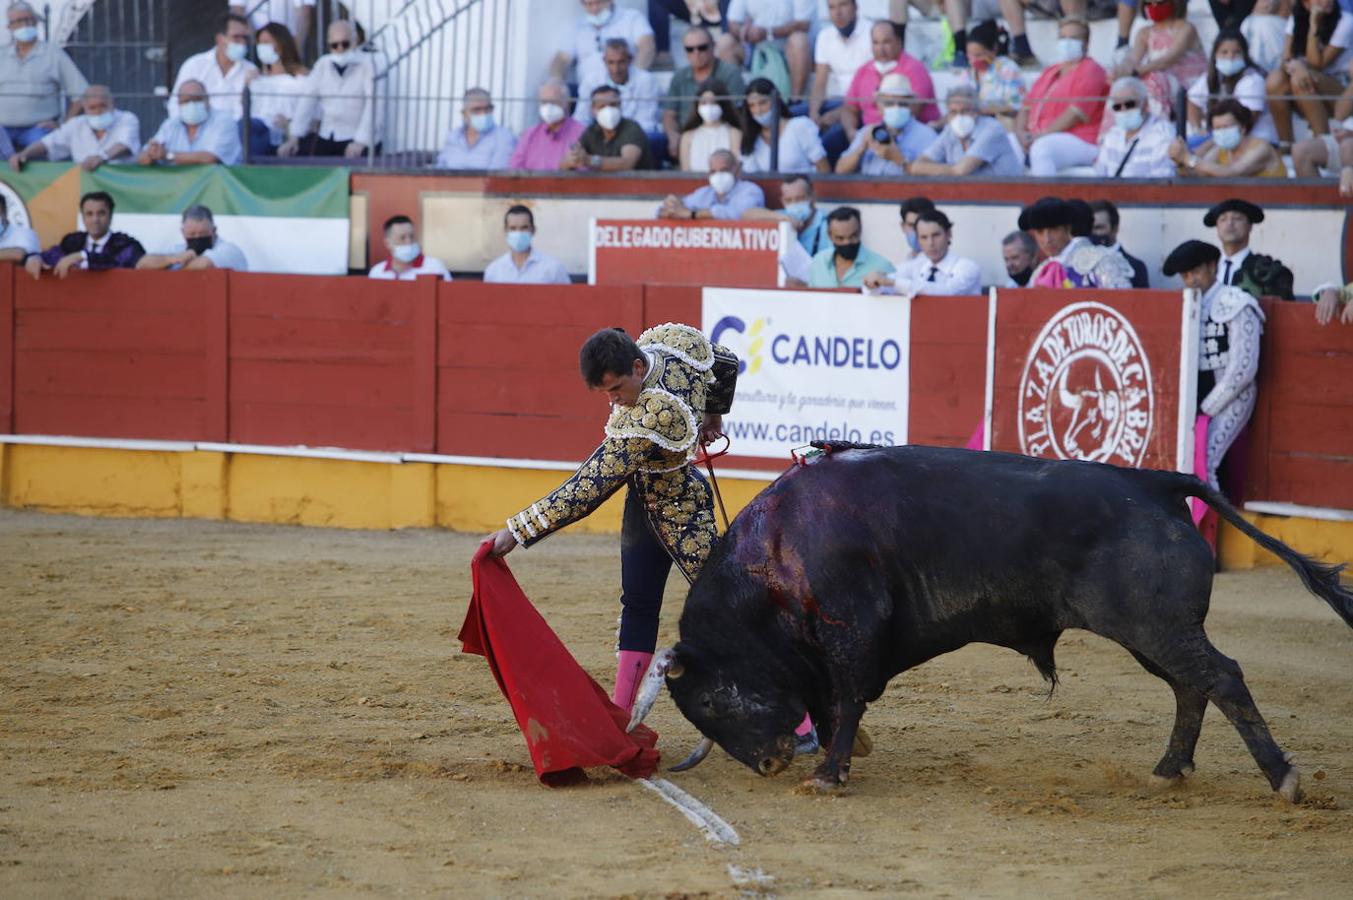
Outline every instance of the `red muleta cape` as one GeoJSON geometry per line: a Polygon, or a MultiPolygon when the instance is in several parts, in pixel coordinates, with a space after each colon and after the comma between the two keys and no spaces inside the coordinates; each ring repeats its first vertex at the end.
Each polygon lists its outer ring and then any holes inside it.
{"type": "Polygon", "coordinates": [[[459,637],[464,651],[485,656],[502,692],[511,705],[541,783],[554,787],[587,780],[582,767],[612,766],[631,778],[647,778],[658,768],[657,733],[642,725],[626,734],[629,715],[611,702],[606,692],[580,666],[524,594],[502,558],[488,556],[490,542],[483,543],[472,561],[473,594],[459,637]]]}

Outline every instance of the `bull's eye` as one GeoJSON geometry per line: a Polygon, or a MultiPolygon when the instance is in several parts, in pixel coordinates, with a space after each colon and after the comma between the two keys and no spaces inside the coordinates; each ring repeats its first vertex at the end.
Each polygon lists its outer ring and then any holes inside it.
{"type": "Polygon", "coordinates": [[[714,705],[711,696],[707,693],[700,695],[699,702],[702,707],[707,710],[712,710],[714,705]]]}

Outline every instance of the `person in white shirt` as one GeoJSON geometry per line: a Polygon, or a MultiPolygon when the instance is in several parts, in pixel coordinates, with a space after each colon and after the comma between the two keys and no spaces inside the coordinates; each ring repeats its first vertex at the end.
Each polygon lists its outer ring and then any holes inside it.
{"type": "Polygon", "coordinates": [[[247,15],[254,29],[261,30],[270,24],[278,24],[284,26],[293,37],[297,46],[304,46],[313,25],[316,0],[250,0],[246,3],[239,3],[228,0],[229,12],[239,15],[247,15]]]}
{"type": "Polygon", "coordinates": [[[858,17],[856,0],[829,0],[829,14],[832,27],[823,29],[818,35],[814,47],[815,70],[807,115],[823,130],[837,123],[842,116],[841,107],[855,73],[874,58],[871,33],[873,21],[858,17]]]}
{"type": "MultiPolygon", "coordinates": [[[[234,13],[224,16],[216,33],[214,49],[191,56],[181,65],[175,79],[172,96],[177,97],[183,84],[189,80],[201,82],[205,86],[214,108],[229,112],[236,121],[243,116],[243,96],[247,83],[258,70],[248,59],[252,30],[247,19],[234,13]]],[[[171,117],[177,115],[176,103],[172,98],[169,113],[171,117]]]]}
{"type": "Polygon", "coordinates": [[[146,254],[135,264],[138,269],[178,270],[198,270],[216,268],[248,271],[247,259],[240,248],[218,236],[212,211],[204,205],[193,205],[183,212],[181,226],[182,241],[164,254],[146,254]]]}
{"type": "Polygon", "coordinates": [[[756,78],[748,86],[742,110],[746,127],[742,133],[741,153],[744,172],[749,173],[763,173],[772,171],[770,145],[773,124],[778,102],[779,128],[777,171],[783,173],[830,172],[830,165],[816,125],[807,116],[793,116],[783,97],[775,98],[775,85],[767,78],[756,78]]]}
{"type": "MultiPolygon", "coordinates": [[[[579,97],[590,97],[596,88],[606,85],[616,88],[621,97],[622,117],[636,121],[650,138],[651,150],[659,160],[666,151],[666,133],[660,121],[659,101],[662,95],[654,75],[632,65],[632,56],[627,42],[619,37],[606,40],[602,59],[605,67],[600,76],[594,75],[580,83],[579,97]]],[[[585,125],[591,122],[590,109],[582,103],[575,105],[574,118],[585,125]]]]}
{"type": "Polygon", "coordinates": [[[727,12],[727,32],[719,37],[716,53],[719,59],[740,67],[745,66],[758,46],[764,43],[777,49],[784,55],[790,71],[792,96],[799,97],[804,93],[812,63],[812,50],[808,35],[815,15],[815,0],[731,0],[727,12]]]}
{"type": "Polygon", "coordinates": [[[507,210],[504,221],[508,251],[491,262],[483,272],[483,281],[487,283],[536,284],[570,284],[571,280],[562,262],[532,247],[536,227],[531,209],[524,205],[514,205],[507,210]]]}
{"type": "Polygon", "coordinates": [[[371,101],[375,70],[369,54],[362,52],[357,42],[355,26],[349,21],[339,20],[329,24],[326,41],[329,52],[317,61],[307,80],[306,90],[289,138],[278,148],[278,156],[295,156],[301,145],[301,136],[305,136],[305,154],[313,156],[342,156],[349,159],[360,157],[368,151],[381,133],[382,125],[379,108],[371,101]],[[319,128],[311,134],[312,125],[317,119],[319,128]]]}
{"type": "Polygon", "coordinates": [[[1170,178],[1177,174],[1176,166],[1169,156],[1169,148],[1175,137],[1175,130],[1167,120],[1149,114],[1147,88],[1141,80],[1134,77],[1116,79],[1110,89],[1108,105],[1115,124],[1101,134],[1099,150],[1094,165],[1094,172],[1097,177],[1124,178],[1170,178]]]}
{"type": "Polygon", "coordinates": [[[249,143],[251,157],[275,156],[279,148],[300,124],[297,119],[307,87],[307,70],[301,62],[296,42],[285,25],[273,21],[259,29],[256,38],[256,50],[261,67],[260,74],[248,83],[251,117],[249,143]]]}
{"type": "Polygon", "coordinates": [[[424,255],[416,237],[416,231],[413,221],[405,215],[396,215],[385,221],[383,229],[384,243],[390,258],[373,266],[367,277],[378,280],[400,280],[411,281],[421,276],[429,276],[451,282],[452,276],[441,261],[424,255]]]}
{"type": "Polygon", "coordinates": [[[10,221],[5,197],[0,193],[0,262],[24,262],[29,255],[41,253],[40,241],[36,232],[21,223],[10,221]]]}
{"type": "Polygon", "coordinates": [[[981,274],[979,264],[968,258],[959,256],[951,251],[952,223],[942,211],[934,210],[921,213],[916,222],[916,230],[921,250],[918,255],[903,263],[893,272],[871,272],[864,277],[864,286],[867,292],[894,293],[910,297],[921,295],[946,296],[973,296],[981,293],[981,274]]]}
{"type": "Polygon", "coordinates": [[[19,172],[25,163],[33,159],[47,158],[54,161],[73,159],[87,171],[94,171],[107,161],[131,162],[141,148],[139,119],[132,112],[116,109],[111,93],[105,85],[91,85],[84,93],[82,100],[83,114],[70,119],[42,139],[10,157],[10,166],[19,172]]]}
{"type": "Polygon", "coordinates": [[[194,80],[187,80],[180,87],[176,115],[166,119],[137,157],[138,165],[235,165],[239,163],[242,152],[238,126],[228,113],[211,108],[205,86],[194,80]]]}
{"type": "Polygon", "coordinates": [[[603,79],[605,75],[602,53],[607,39],[623,38],[629,46],[637,67],[646,70],[650,69],[656,53],[655,36],[651,25],[645,15],[634,9],[618,7],[614,0],[581,0],[583,14],[577,21],[574,29],[567,39],[567,45],[559,50],[552,64],[552,76],[564,79],[570,65],[577,61],[577,82],[603,79]]]}

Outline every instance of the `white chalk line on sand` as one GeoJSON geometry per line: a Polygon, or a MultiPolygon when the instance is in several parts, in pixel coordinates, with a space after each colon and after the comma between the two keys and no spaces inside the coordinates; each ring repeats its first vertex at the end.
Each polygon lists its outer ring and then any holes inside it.
{"type": "Polygon", "coordinates": [[[736,845],[740,843],[739,835],[732,827],[711,810],[688,793],[665,779],[637,779],[637,783],[656,793],[667,802],[678,809],[689,821],[700,829],[708,841],[736,845]]]}

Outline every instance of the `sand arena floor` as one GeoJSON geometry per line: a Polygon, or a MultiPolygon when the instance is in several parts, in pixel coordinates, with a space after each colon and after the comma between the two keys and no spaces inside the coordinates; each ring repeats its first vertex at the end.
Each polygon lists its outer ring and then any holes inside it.
{"type": "MultiPolygon", "coordinates": [[[[1353,897],[1353,633],[1285,569],[1219,575],[1209,625],[1215,643],[1241,663],[1261,711],[1303,769],[1307,800],[1295,807],[1275,801],[1238,737],[1215,709],[1209,710],[1192,780],[1162,792],[1148,778],[1173,721],[1173,696],[1121,649],[1076,631],[1058,645],[1063,684],[1051,698],[1027,660],[997,647],[969,647],[897,678],[866,718],[877,750],[856,764],[847,793],[824,799],[793,791],[807,764],[765,781],[716,751],[702,767],[672,777],[740,831],[741,847],[712,847],[675,811],[619,776],[602,772],[586,787],[552,791],[535,782],[523,743],[482,658],[461,655],[455,640],[469,592],[468,562],[478,538],[434,531],[354,532],[196,522],[79,519],[0,510],[0,897],[333,896],[445,895],[486,896],[720,897],[755,891],[788,896],[1054,897],[1353,897]]],[[[521,583],[584,666],[610,686],[618,561],[614,538],[564,535],[508,558],[521,583]]],[[[665,701],[651,717],[669,761],[685,753],[696,734],[665,701]]],[[[681,592],[672,590],[664,632],[672,636],[681,592]]]]}

